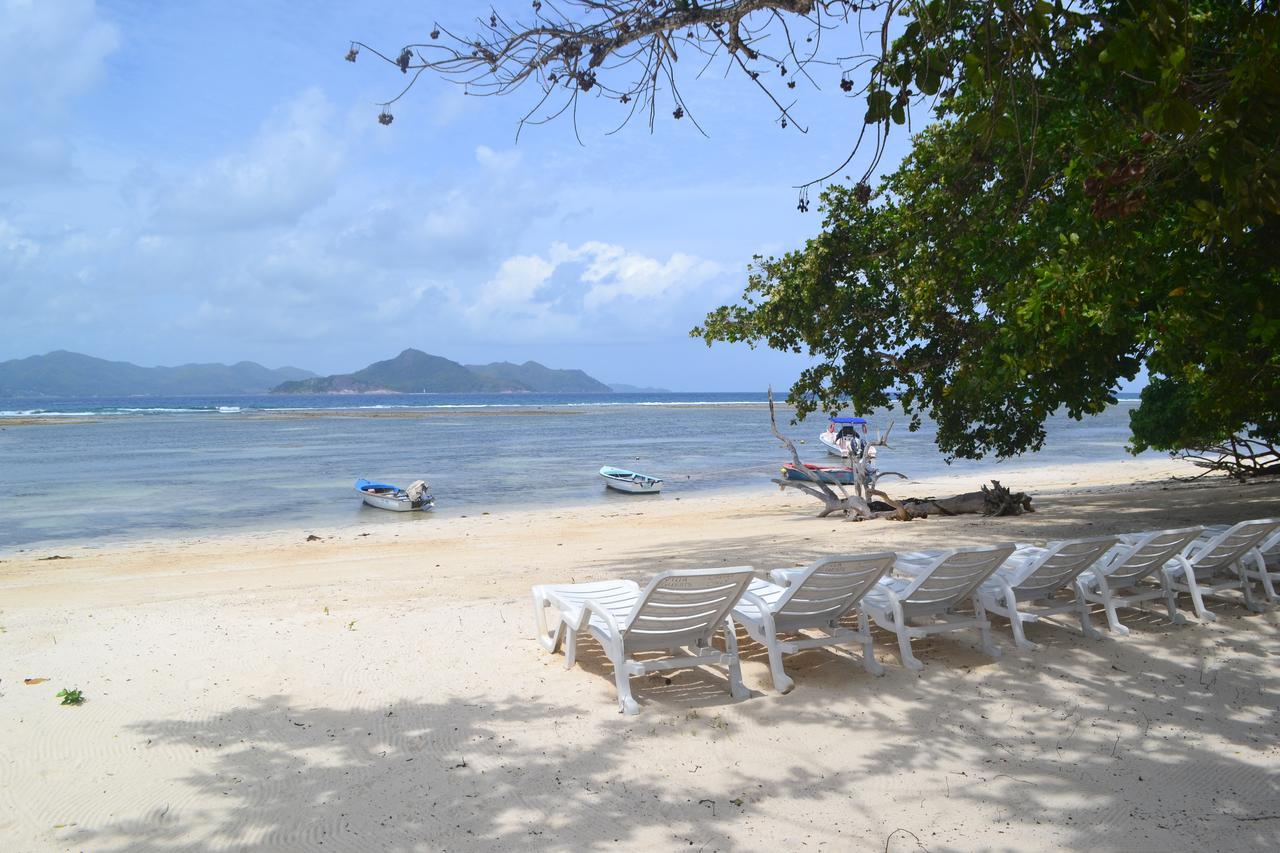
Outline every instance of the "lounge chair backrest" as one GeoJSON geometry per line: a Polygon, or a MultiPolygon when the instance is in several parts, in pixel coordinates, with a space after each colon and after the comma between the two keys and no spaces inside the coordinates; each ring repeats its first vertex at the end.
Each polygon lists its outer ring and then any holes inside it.
{"type": "Polygon", "coordinates": [[[1167,562],[1181,552],[1204,531],[1201,526],[1148,532],[1130,542],[1122,544],[1107,556],[1101,568],[1111,587],[1126,587],[1157,571],[1167,562]]]}
{"type": "Polygon", "coordinates": [[[1273,518],[1240,522],[1209,540],[1203,547],[1195,549],[1189,558],[1198,576],[1207,576],[1235,563],[1270,536],[1280,525],[1280,519],[1273,518]]]}
{"type": "Polygon", "coordinates": [[[776,630],[783,631],[819,625],[839,619],[856,606],[866,592],[892,567],[895,557],[890,551],[863,555],[841,555],[824,558],[814,563],[793,579],[786,593],[779,601],[774,617],[776,630]]]}
{"type": "Polygon", "coordinates": [[[1118,541],[1116,535],[1063,541],[1053,545],[1029,567],[1030,571],[1013,588],[1020,599],[1035,599],[1049,596],[1068,585],[1082,572],[1091,566],[1118,541]]]}
{"type": "Polygon", "coordinates": [[[899,596],[903,604],[904,615],[935,613],[943,612],[966,598],[1010,556],[1015,547],[1012,543],[990,547],[955,550],[940,556],[924,570],[920,572],[899,596]]]}
{"type": "Polygon", "coordinates": [[[673,649],[684,646],[703,647],[709,645],[712,637],[721,626],[728,612],[743,594],[752,577],[752,567],[743,566],[720,569],[678,570],[659,573],[643,591],[622,628],[626,647],[631,650],[658,649],[673,649]]]}

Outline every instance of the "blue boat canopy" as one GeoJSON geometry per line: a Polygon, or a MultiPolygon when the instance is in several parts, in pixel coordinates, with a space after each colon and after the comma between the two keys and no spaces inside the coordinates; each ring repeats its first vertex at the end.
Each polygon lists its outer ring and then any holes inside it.
{"type": "Polygon", "coordinates": [[[860,417],[855,417],[839,416],[830,418],[830,422],[836,424],[866,424],[867,420],[860,417]]]}

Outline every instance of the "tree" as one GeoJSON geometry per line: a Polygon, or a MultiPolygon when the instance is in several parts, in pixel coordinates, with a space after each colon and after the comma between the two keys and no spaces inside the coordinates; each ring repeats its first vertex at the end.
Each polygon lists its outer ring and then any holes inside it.
{"type": "Polygon", "coordinates": [[[926,412],[937,421],[939,447],[954,456],[1010,455],[1042,445],[1045,419],[1060,407],[1076,418],[1115,402],[1114,387],[1145,364],[1153,379],[1132,419],[1135,449],[1219,445],[1247,433],[1273,444],[1280,435],[1280,58],[1280,17],[1274,3],[1233,0],[1053,0],[967,0],[875,3],[738,0],[683,2],[582,0],[569,16],[546,17],[535,1],[533,26],[509,26],[495,14],[481,37],[455,39],[437,59],[408,46],[395,60],[404,72],[440,71],[502,94],[535,80],[542,95],[527,121],[573,109],[588,94],[646,106],[652,123],[660,97],[672,97],[677,119],[688,110],[676,81],[676,56],[690,48],[728,61],[764,89],[781,122],[798,120],[781,96],[801,78],[839,73],[840,89],[863,106],[862,131],[851,143],[851,159],[871,140],[863,181],[823,192],[824,230],[799,251],[754,261],[742,303],[714,310],[694,333],[708,341],[761,343],[818,357],[789,393],[799,412],[884,405],[896,396],[917,426],[926,412]],[[887,135],[910,120],[912,110],[927,109],[934,122],[916,135],[907,160],[874,189],[867,182],[887,135]],[[875,22],[871,50],[853,49],[862,19],[875,22]]]}

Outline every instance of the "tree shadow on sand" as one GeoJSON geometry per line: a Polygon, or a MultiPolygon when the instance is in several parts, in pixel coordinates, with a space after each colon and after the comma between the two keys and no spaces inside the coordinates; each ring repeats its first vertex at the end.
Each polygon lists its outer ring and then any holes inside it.
{"type": "MultiPolygon", "coordinates": [[[[766,689],[759,647],[744,641],[754,698],[732,701],[719,674],[696,670],[635,681],[642,715],[625,718],[572,700],[457,698],[356,708],[300,707],[284,695],[256,700],[201,720],[154,720],[131,725],[132,735],[170,753],[185,770],[165,786],[165,804],[99,829],[82,828],[67,844],[97,850],[168,851],[179,849],[328,850],[594,850],[618,847],[703,850],[759,849],[761,821],[778,838],[823,838],[893,850],[1025,849],[1028,830],[1042,848],[1262,850],[1280,843],[1280,774],[1275,770],[1280,676],[1272,662],[1280,630],[1273,618],[1222,605],[1218,624],[1177,626],[1129,613],[1130,639],[1086,640],[1072,627],[1030,626],[1041,651],[1015,651],[1003,632],[1004,659],[984,657],[966,632],[917,644],[926,668],[921,675],[899,668],[887,642],[877,644],[890,672],[882,679],[867,675],[854,655],[815,649],[787,659],[798,687],[785,697],[766,689]],[[852,739],[862,749],[833,756],[829,748],[852,739]],[[1004,842],[1001,834],[1015,829],[1021,840],[1004,842]],[[717,765],[714,780],[698,768],[717,765]],[[946,822],[933,814],[945,802],[946,822]]],[[[611,667],[590,641],[583,641],[573,682],[613,699],[611,667]]]]}

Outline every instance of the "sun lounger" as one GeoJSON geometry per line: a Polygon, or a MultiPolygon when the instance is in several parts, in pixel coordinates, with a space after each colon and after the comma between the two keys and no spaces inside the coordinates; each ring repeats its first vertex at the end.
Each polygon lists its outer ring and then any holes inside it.
{"type": "Polygon", "coordinates": [[[1106,536],[1093,538],[1061,541],[1044,548],[1020,546],[998,570],[979,587],[979,596],[985,609],[1009,619],[1016,646],[1027,649],[1036,648],[1035,644],[1026,639],[1022,623],[1036,621],[1044,616],[1073,611],[1078,615],[1083,632],[1088,636],[1096,638],[1100,636],[1090,622],[1087,603],[1074,587],[1076,577],[1095,562],[1110,548],[1117,543],[1117,536],[1106,536]],[[1058,594],[1065,590],[1070,593],[1070,600],[1063,600],[1058,594]],[[1029,604],[1037,608],[1033,611],[1020,609],[1029,604]]]}
{"type": "Polygon", "coordinates": [[[1246,608],[1256,611],[1262,609],[1253,600],[1252,587],[1244,561],[1253,560],[1261,573],[1267,570],[1256,548],[1272,536],[1280,526],[1280,519],[1263,519],[1241,522],[1214,536],[1194,541],[1163,567],[1162,571],[1172,591],[1187,591],[1191,596],[1195,612],[1199,618],[1211,621],[1217,616],[1206,609],[1203,600],[1205,596],[1229,598],[1222,593],[1236,588],[1242,593],[1246,608]]]}
{"type": "Polygon", "coordinates": [[[1174,593],[1161,569],[1169,560],[1173,559],[1201,534],[1202,527],[1154,531],[1122,537],[1122,541],[1107,552],[1093,567],[1082,572],[1076,581],[1077,590],[1086,602],[1102,604],[1112,633],[1122,636],[1130,634],[1129,630],[1120,621],[1116,610],[1121,607],[1135,607],[1145,601],[1165,599],[1170,620],[1180,624],[1187,620],[1177,611],[1174,593]],[[1159,587],[1144,582],[1148,577],[1159,581],[1159,587]]]}
{"type": "Polygon", "coordinates": [[[920,670],[924,665],[911,653],[910,638],[946,631],[975,627],[981,632],[983,650],[994,658],[1001,655],[990,636],[990,624],[976,590],[1013,552],[1014,545],[1006,544],[992,547],[946,551],[935,554],[920,554],[918,559],[900,554],[893,568],[909,577],[884,577],[864,596],[860,606],[878,625],[897,634],[903,666],[920,670]],[[957,613],[955,608],[970,602],[974,611],[972,615],[957,613]],[[912,625],[911,620],[932,617],[932,624],[912,625]]]}
{"type": "MultiPolygon", "coordinates": [[[[1280,579],[1280,528],[1257,546],[1257,554],[1252,561],[1242,563],[1246,579],[1260,581],[1268,601],[1273,603],[1277,601],[1275,585],[1280,579]]],[[[1204,537],[1210,537],[1228,530],[1230,525],[1211,525],[1205,527],[1204,537]]]]}
{"type": "Polygon", "coordinates": [[[776,689],[787,694],[794,686],[794,681],[785,672],[781,655],[818,647],[857,642],[862,643],[864,667],[874,675],[883,674],[883,668],[874,658],[872,638],[866,614],[859,613],[857,631],[839,625],[839,621],[857,606],[862,597],[893,565],[895,555],[889,552],[864,555],[843,555],[824,558],[804,568],[771,571],[771,581],[754,579],[732,612],[734,619],[744,626],[749,636],[767,648],[771,675],[776,689]],[[796,634],[806,630],[822,631],[824,636],[806,636],[796,639],[781,639],[781,634],[796,634]]]}
{"type": "Polygon", "coordinates": [[[540,644],[553,654],[564,641],[566,669],[575,665],[577,633],[587,629],[600,643],[614,667],[620,707],[625,714],[636,714],[640,710],[630,691],[630,678],[657,671],[702,666],[724,666],[728,672],[730,694],[737,699],[749,695],[742,683],[735,630],[728,614],[753,577],[750,566],[712,569],[667,571],[658,575],[642,590],[634,581],[622,580],[589,583],[535,586],[532,590],[540,644]],[[671,657],[636,661],[636,652],[667,651],[671,657]],[[724,626],[725,650],[714,648],[711,638],[724,626]],[[559,613],[554,629],[547,626],[546,609],[555,608],[559,613]]]}

